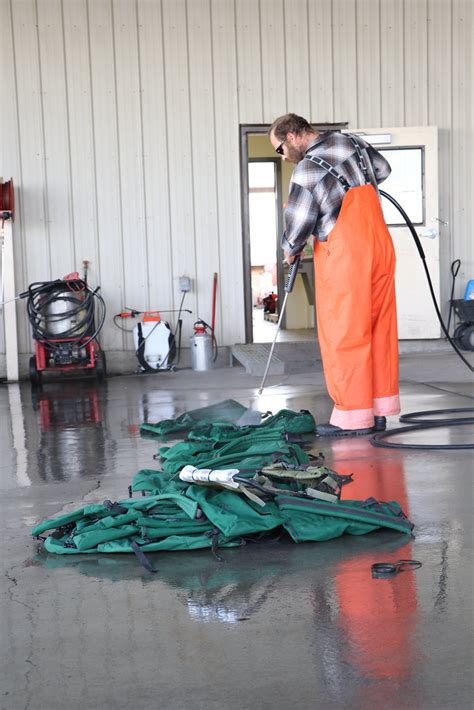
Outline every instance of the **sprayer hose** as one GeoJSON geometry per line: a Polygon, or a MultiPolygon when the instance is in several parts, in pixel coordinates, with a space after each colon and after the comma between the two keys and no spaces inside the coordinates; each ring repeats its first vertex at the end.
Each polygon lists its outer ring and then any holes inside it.
{"type": "Polygon", "coordinates": [[[60,349],[62,341],[80,342],[82,347],[86,347],[91,341],[97,338],[105,320],[106,309],[104,301],[97,289],[93,290],[82,279],[66,280],[59,280],[31,284],[28,289],[27,312],[34,339],[45,343],[50,350],[60,349]],[[74,319],[74,323],[59,332],[53,332],[51,325],[55,323],[59,324],[74,319]],[[57,301],[63,301],[64,309],[58,313],[48,313],[48,309],[57,301]],[[96,305],[99,317],[97,328],[95,324],[96,305]]]}
{"type": "Polygon", "coordinates": [[[432,449],[445,450],[474,449],[474,443],[452,444],[418,444],[398,443],[385,440],[391,437],[409,432],[426,430],[434,428],[469,425],[474,425],[474,416],[463,416],[455,418],[444,418],[433,420],[428,417],[449,414],[455,414],[474,413],[474,408],[455,408],[451,409],[430,410],[410,413],[405,414],[400,417],[400,422],[414,422],[409,426],[396,428],[381,432],[373,436],[370,441],[375,447],[401,449],[421,449],[425,450],[432,449]]]}

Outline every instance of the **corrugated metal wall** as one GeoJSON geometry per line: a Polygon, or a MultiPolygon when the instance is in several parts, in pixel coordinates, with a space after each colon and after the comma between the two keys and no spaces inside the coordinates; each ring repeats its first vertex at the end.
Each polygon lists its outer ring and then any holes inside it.
{"type": "MultiPolygon", "coordinates": [[[[350,126],[437,125],[440,129],[440,218],[450,223],[440,231],[445,298],[450,261],[457,256],[464,262],[459,278],[474,274],[471,207],[474,203],[472,171],[473,151],[473,56],[474,8],[471,0],[0,0],[2,104],[0,142],[0,174],[16,181],[18,210],[14,227],[18,291],[33,281],[53,279],[81,267],[83,258],[91,261],[90,282],[101,284],[110,316],[124,307],[173,309],[180,305],[179,275],[192,276],[195,286],[185,305],[206,320],[210,319],[212,274],[219,273],[218,339],[225,344],[243,341],[244,315],[240,211],[239,124],[268,123],[287,110],[302,113],[315,122],[349,122],[350,126]]],[[[110,317],[102,337],[106,351],[132,349],[131,340],[112,325],[110,317]]],[[[29,328],[20,302],[20,352],[31,350],[29,328]]]]}

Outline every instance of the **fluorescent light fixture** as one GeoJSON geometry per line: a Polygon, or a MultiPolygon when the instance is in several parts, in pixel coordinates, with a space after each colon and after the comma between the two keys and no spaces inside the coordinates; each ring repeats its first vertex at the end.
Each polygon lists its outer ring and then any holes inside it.
{"type": "Polygon", "coordinates": [[[365,141],[370,144],[374,145],[381,144],[390,144],[392,141],[392,137],[390,133],[382,134],[375,134],[359,133],[358,135],[363,136],[365,141]]]}

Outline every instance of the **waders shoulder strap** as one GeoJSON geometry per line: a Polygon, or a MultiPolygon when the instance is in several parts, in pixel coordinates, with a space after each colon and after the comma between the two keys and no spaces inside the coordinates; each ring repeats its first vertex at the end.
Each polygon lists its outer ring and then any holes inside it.
{"type": "MultiPolygon", "coordinates": [[[[325,160],[319,157],[306,155],[305,157],[321,167],[338,180],[341,184],[346,192],[351,188],[351,186],[344,176],[337,172],[337,170],[329,163],[325,160]]],[[[358,166],[364,176],[365,184],[371,184],[368,169],[360,145],[354,136],[348,133],[347,136],[353,144],[356,150],[358,166]]]]}
{"type": "Polygon", "coordinates": [[[350,189],[350,185],[344,176],[338,173],[332,165],[325,160],[316,156],[312,156],[306,155],[305,157],[309,160],[320,166],[339,181],[346,192],[350,189]]]}
{"type": "Polygon", "coordinates": [[[365,184],[370,184],[370,179],[368,169],[360,145],[357,140],[352,134],[348,134],[349,138],[353,144],[356,150],[358,158],[358,164],[359,168],[363,174],[365,179],[365,184]]]}

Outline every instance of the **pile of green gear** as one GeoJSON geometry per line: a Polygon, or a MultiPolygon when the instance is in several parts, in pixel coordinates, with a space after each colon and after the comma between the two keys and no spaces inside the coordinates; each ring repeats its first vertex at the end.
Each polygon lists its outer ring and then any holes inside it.
{"type": "MultiPolygon", "coordinates": [[[[100,504],[88,505],[74,512],[41,522],[32,529],[32,536],[43,540],[46,551],[61,554],[135,552],[148,569],[143,553],[164,550],[184,550],[235,546],[286,531],[295,542],[327,540],[345,534],[361,535],[383,527],[409,534],[414,527],[396,502],[340,500],[341,487],[352,480],[350,476],[341,476],[322,465],[322,456],[312,459],[303,448],[302,436],[313,433],[315,424],[311,413],[282,410],[277,415],[267,417],[260,425],[240,427],[229,421],[208,422],[195,420],[186,440],[158,449],[162,470],[141,470],[135,476],[129,489],[129,498],[118,502],[107,500],[100,504]],[[48,538],[42,535],[50,530],[48,538]]],[[[157,425],[142,425],[149,431],[151,426],[159,436],[166,432],[157,425]]],[[[168,419],[165,429],[172,430],[168,419]]]]}

